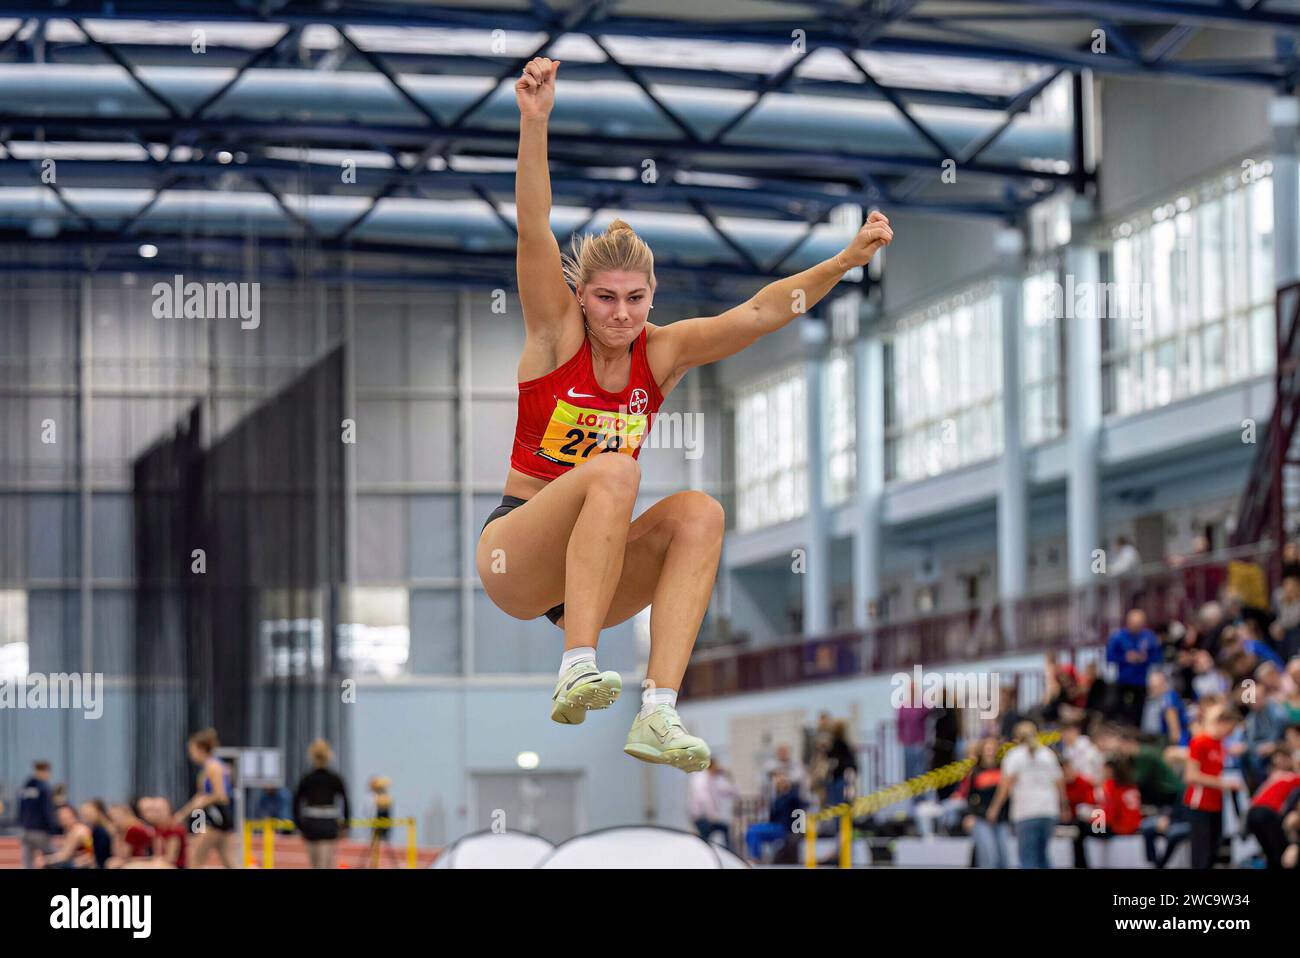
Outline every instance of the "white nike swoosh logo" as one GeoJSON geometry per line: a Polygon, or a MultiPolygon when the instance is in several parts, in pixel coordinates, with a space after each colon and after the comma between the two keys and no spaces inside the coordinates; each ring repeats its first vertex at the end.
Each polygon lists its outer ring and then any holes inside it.
{"type": "Polygon", "coordinates": [[[596,398],[594,394],[582,394],[576,393],[570,388],[567,394],[572,398],[596,398]]]}

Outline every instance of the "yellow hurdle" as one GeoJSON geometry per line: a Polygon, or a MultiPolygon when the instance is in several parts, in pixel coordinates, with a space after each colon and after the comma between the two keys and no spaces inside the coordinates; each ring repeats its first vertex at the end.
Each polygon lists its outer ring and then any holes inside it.
{"type": "MultiPolygon", "coordinates": [[[[274,868],[274,840],[276,831],[292,832],[295,828],[293,820],[260,819],[244,821],[243,829],[243,860],[247,865],[252,859],[253,833],[260,828],[263,838],[262,851],[263,855],[262,868],[267,869],[274,868]]],[[[403,827],[406,832],[406,866],[410,869],[418,868],[418,851],[415,818],[408,817],[399,819],[378,818],[374,819],[350,819],[347,824],[351,828],[384,828],[403,827]]]]}

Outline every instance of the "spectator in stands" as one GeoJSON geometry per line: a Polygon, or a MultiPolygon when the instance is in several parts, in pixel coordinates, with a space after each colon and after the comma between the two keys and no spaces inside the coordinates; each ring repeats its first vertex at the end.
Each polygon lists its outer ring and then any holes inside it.
{"type": "Polygon", "coordinates": [[[1139,571],[1141,563],[1140,554],[1130,539],[1126,535],[1117,537],[1114,555],[1108,564],[1108,572],[1110,576],[1119,577],[1135,574],[1139,571]]]}
{"type": "Polygon", "coordinates": [[[1061,727],[1061,750],[1063,758],[1069,761],[1083,777],[1094,783],[1100,782],[1103,773],[1104,757],[1101,751],[1083,730],[1083,721],[1069,721],[1061,727]]]}
{"type": "Polygon", "coordinates": [[[38,866],[37,855],[44,856],[49,848],[51,837],[61,832],[49,782],[51,771],[50,763],[41,759],[33,764],[33,772],[19,793],[18,819],[22,829],[21,842],[22,867],[29,869],[38,866]]]}
{"type": "Polygon", "coordinates": [[[1025,718],[1018,705],[1018,693],[1016,687],[1011,685],[1003,685],[1000,690],[1000,705],[998,719],[998,727],[991,733],[997,735],[1002,740],[1013,739],[1015,727],[1025,718]]]}
{"type": "Polygon", "coordinates": [[[62,836],[55,851],[46,857],[44,867],[48,869],[77,869],[94,867],[93,840],[90,828],[80,820],[76,811],[71,805],[64,804],[57,808],[58,821],[62,831],[62,836]]]}
{"type": "Polygon", "coordinates": [[[1187,787],[1184,799],[1191,827],[1192,868],[1199,870],[1213,868],[1222,834],[1223,799],[1225,792],[1243,790],[1244,785],[1240,780],[1225,778],[1223,772],[1225,757],[1224,741],[1240,722],[1238,714],[1229,705],[1217,704],[1207,710],[1199,732],[1189,743],[1184,775],[1187,787]]]}
{"type": "Polygon", "coordinates": [[[795,787],[802,796],[807,786],[807,770],[801,761],[793,757],[791,747],[783,743],[777,746],[773,757],[765,761],[762,770],[763,777],[762,790],[764,798],[769,799],[774,795],[774,777],[780,771],[795,787]]]}
{"type": "Polygon", "coordinates": [[[714,833],[720,833],[724,847],[731,849],[730,834],[731,810],[737,791],[728,774],[718,761],[714,761],[704,773],[688,776],[688,795],[687,806],[688,814],[701,839],[709,841],[714,833]]]}
{"type": "Polygon", "coordinates": [[[855,753],[847,737],[847,724],[842,720],[837,720],[832,724],[830,744],[827,753],[827,771],[826,802],[827,806],[836,805],[851,799],[858,771],[855,753]]]}
{"type": "MultiPolygon", "coordinates": [[[[934,770],[945,767],[955,761],[960,733],[960,722],[959,711],[952,707],[942,707],[935,710],[933,717],[930,770],[934,770]]],[[[940,803],[951,796],[956,789],[958,783],[954,782],[938,789],[936,794],[940,803]]]]}
{"type": "MultiPolygon", "coordinates": [[[[903,751],[904,765],[904,779],[908,780],[923,774],[929,768],[927,749],[927,718],[929,710],[920,704],[906,704],[896,708],[896,726],[898,741],[903,751]]],[[[904,702],[920,703],[920,690],[914,687],[909,678],[908,682],[910,695],[904,698],[904,702]]]]}
{"type": "Polygon", "coordinates": [[[1243,687],[1238,690],[1238,703],[1244,715],[1244,740],[1247,746],[1242,762],[1248,783],[1255,788],[1269,773],[1271,756],[1278,746],[1286,726],[1286,713],[1276,692],[1269,692],[1270,686],[1276,688],[1278,672],[1275,666],[1267,662],[1259,665],[1256,671],[1256,680],[1253,687],[1243,687]]]}
{"type": "Polygon", "coordinates": [[[1284,578],[1281,586],[1274,592],[1274,608],[1275,618],[1269,629],[1274,644],[1284,661],[1300,653],[1300,575],[1289,575],[1284,578]]]}
{"type": "Polygon", "coordinates": [[[1285,749],[1276,749],[1271,756],[1271,773],[1254,794],[1246,818],[1246,826],[1259,843],[1270,869],[1281,869],[1282,857],[1288,843],[1282,822],[1300,800],[1300,774],[1296,773],[1293,758],[1285,749]]]}
{"type": "Polygon", "coordinates": [[[1087,692],[1080,682],[1077,672],[1071,663],[1057,663],[1055,653],[1048,653],[1046,657],[1045,670],[1045,698],[1041,716],[1047,723],[1068,720],[1063,717],[1075,710],[1081,710],[1086,707],[1087,692]]]}
{"type": "Polygon", "coordinates": [[[1086,692],[1084,706],[1089,718],[1103,716],[1107,707],[1107,701],[1110,690],[1110,686],[1102,675],[1099,663],[1094,659],[1085,666],[1083,681],[1086,692]]]}
{"type": "Polygon", "coordinates": [[[795,822],[797,814],[802,805],[797,787],[779,770],[773,777],[774,794],[769,809],[769,821],[751,824],[745,833],[746,846],[751,860],[762,861],[765,847],[770,844],[778,844],[778,856],[782,847],[793,844],[795,822]]]}
{"type": "Polygon", "coordinates": [[[1285,714],[1287,723],[1292,725],[1300,724],[1300,657],[1294,657],[1287,663],[1285,672],[1286,678],[1283,684],[1283,692],[1280,701],[1285,714]]]}
{"type": "Polygon", "coordinates": [[[1002,777],[985,819],[991,822],[997,821],[1003,805],[1010,795],[1010,817],[1016,831],[1020,868],[1050,868],[1048,856],[1049,843],[1058,817],[1068,817],[1069,811],[1062,771],[1054,752],[1038,742],[1038,729],[1032,721],[1022,721],[1015,729],[1016,746],[1007,753],[1002,764],[1002,777]]]}
{"type": "Polygon", "coordinates": [[[1133,763],[1126,757],[1114,755],[1105,760],[1102,785],[1097,789],[1094,804],[1085,810],[1076,807],[1075,867],[1087,867],[1086,839],[1107,839],[1114,836],[1133,835],[1138,833],[1142,823],[1141,796],[1135,781],[1133,763]]]}
{"type": "Polygon", "coordinates": [[[1283,546],[1281,558],[1281,575],[1283,579],[1292,576],[1300,577],[1300,544],[1294,541],[1288,541],[1283,546]]]}
{"type": "Polygon", "coordinates": [[[997,821],[990,821],[986,816],[997,790],[1001,775],[1001,769],[998,759],[999,739],[989,736],[980,740],[973,750],[974,764],[959,788],[959,794],[966,799],[967,805],[962,827],[973,839],[974,865],[981,868],[1007,868],[1007,859],[1005,845],[1009,824],[1008,808],[1005,804],[1000,811],[997,821]]]}
{"type": "Polygon", "coordinates": [[[1168,743],[1186,746],[1190,740],[1190,731],[1185,707],[1182,698],[1170,687],[1168,678],[1162,670],[1153,668],[1148,677],[1147,702],[1140,731],[1161,737],[1168,743]]]}
{"type": "Polygon", "coordinates": [[[997,759],[998,739],[988,735],[974,745],[971,750],[972,767],[957,791],[958,796],[966,799],[966,813],[962,820],[962,830],[969,834],[974,845],[972,860],[977,868],[1006,868],[1006,835],[1010,830],[1008,807],[1003,805],[996,823],[985,818],[997,792],[997,784],[1002,778],[1002,769],[997,759]]]}
{"type": "Polygon", "coordinates": [[[1171,566],[1183,569],[1183,584],[1185,596],[1189,603],[1196,605],[1217,599],[1226,579],[1226,570],[1222,564],[1206,561],[1210,551],[1210,542],[1207,536],[1197,535],[1193,541],[1190,554],[1172,556],[1169,561],[1171,566]]]}
{"type": "Polygon", "coordinates": [[[112,837],[110,829],[111,825],[103,800],[95,799],[82,803],[80,810],[80,817],[90,830],[95,868],[104,869],[112,855],[112,837]]]}
{"type": "Polygon", "coordinates": [[[1145,613],[1139,609],[1131,609],[1127,615],[1125,626],[1112,634],[1107,643],[1107,661],[1116,668],[1117,710],[1127,723],[1136,726],[1140,724],[1146,695],[1147,677],[1149,669],[1160,661],[1161,648],[1156,636],[1147,626],[1145,613]]]}
{"type": "Polygon", "coordinates": [[[1197,701],[1225,696],[1230,687],[1227,675],[1216,667],[1214,659],[1208,651],[1199,648],[1194,655],[1192,664],[1194,675],[1192,682],[1193,698],[1197,701]]]}

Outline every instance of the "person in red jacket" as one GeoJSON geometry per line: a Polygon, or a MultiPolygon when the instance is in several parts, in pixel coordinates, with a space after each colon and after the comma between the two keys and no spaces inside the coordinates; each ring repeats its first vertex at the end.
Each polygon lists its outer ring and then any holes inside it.
{"type": "Polygon", "coordinates": [[[1106,777],[1103,783],[1103,806],[1107,831],[1114,835],[1129,835],[1138,833],[1142,821],[1140,791],[1134,782],[1133,767],[1127,760],[1113,759],[1106,763],[1106,777]]]}
{"type": "Polygon", "coordinates": [[[1282,856],[1288,844],[1283,825],[1283,810],[1300,789],[1300,775],[1294,771],[1294,760],[1291,754],[1283,749],[1278,749],[1271,755],[1271,773],[1252,797],[1251,804],[1246,817],[1247,828],[1260,844],[1270,869],[1280,869],[1282,865],[1282,856]]]}
{"type": "Polygon", "coordinates": [[[1238,779],[1225,779],[1222,775],[1225,751],[1224,740],[1240,722],[1240,715],[1230,706],[1219,704],[1208,709],[1200,732],[1189,743],[1184,778],[1187,784],[1184,800],[1190,825],[1192,869],[1208,869],[1213,866],[1222,834],[1222,812],[1225,791],[1242,791],[1246,785],[1238,779]]]}
{"type": "Polygon", "coordinates": [[[1095,797],[1085,804],[1076,805],[1075,868],[1088,868],[1084,842],[1089,837],[1105,839],[1117,835],[1129,835],[1138,833],[1142,821],[1140,791],[1136,784],[1133,763],[1125,757],[1110,755],[1103,765],[1104,777],[1102,785],[1093,790],[1095,797]]]}

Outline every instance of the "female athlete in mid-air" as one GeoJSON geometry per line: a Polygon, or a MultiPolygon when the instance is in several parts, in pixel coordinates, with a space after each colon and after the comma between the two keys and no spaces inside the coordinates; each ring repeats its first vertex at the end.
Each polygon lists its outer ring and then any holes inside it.
{"type": "Polygon", "coordinates": [[[588,710],[609,707],[622,691],[619,674],[595,667],[598,633],[651,606],[651,646],[645,691],[624,750],[637,759],[694,772],[709,767],[708,744],[686,731],[675,709],[678,690],[710,597],[724,537],[724,513],[717,500],[695,490],[666,497],[632,520],[640,478],[637,456],[664,398],[691,368],[724,359],[792,321],[823,298],[851,268],[863,266],[893,238],[887,217],[874,211],[849,246],[833,258],[765,287],[745,303],[714,316],[688,319],[660,327],[647,322],[656,284],[651,250],[624,221],[615,219],[603,236],[586,235],[565,260],[551,231],[547,133],[559,62],[539,56],[527,64],[515,86],[521,121],[516,182],[518,282],[526,336],[519,367],[518,419],[502,502],[487,519],[477,547],[476,565],[486,593],[500,609],[518,619],[546,616],[564,631],[565,643],[550,717],[561,724],[581,724],[588,710]]]}

